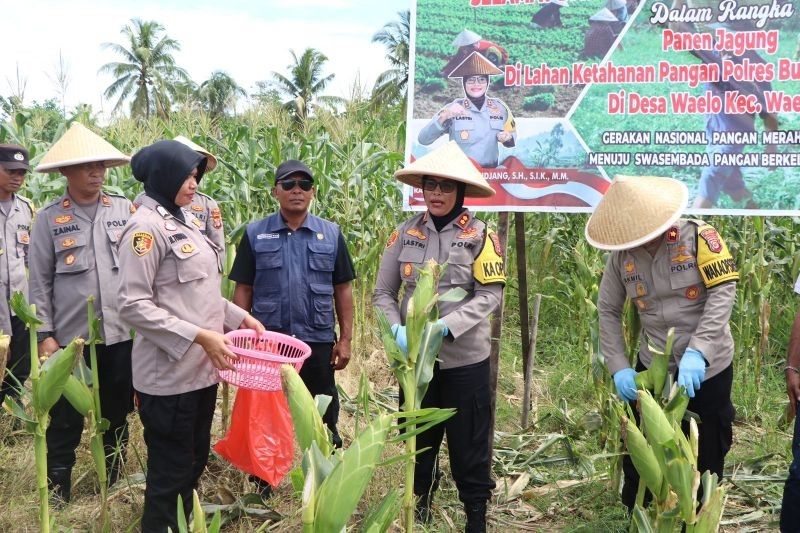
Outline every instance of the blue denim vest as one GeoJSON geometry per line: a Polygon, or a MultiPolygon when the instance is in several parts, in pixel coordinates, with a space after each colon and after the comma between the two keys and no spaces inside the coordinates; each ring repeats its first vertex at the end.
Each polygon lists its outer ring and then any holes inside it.
{"type": "Polygon", "coordinates": [[[333,273],[337,252],[339,229],[336,224],[309,214],[301,227],[294,231],[287,227],[280,214],[276,213],[249,225],[246,231],[255,259],[256,271],[253,288],[252,314],[269,330],[294,336],[306,342],[333,342],[335,338],[334,328],[333,273]]]}

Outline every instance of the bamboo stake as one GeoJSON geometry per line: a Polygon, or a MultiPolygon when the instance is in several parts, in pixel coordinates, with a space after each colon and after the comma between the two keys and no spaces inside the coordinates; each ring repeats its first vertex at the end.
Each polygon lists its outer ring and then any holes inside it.
{"type": "MultiPolygon", "coordinates": [[[[490,449],[493,449],[495,420],[496,399],[499,365],[499,357],[501,346],[502,323],[503,319],[505,298],[501,295],[501,300],[498,309],[494,314],[491,320],[490,368],[490,395],[491,399],[489,439],[490,443],[490,449]]],[[[507,241],[509,229],[509,212],[500,212],[498,220],[498,236],[503,257],[507,257],[507,241]]]]}
{"type": "Polygon", "coordinates": [[[529,417],[531,405],[531,390],[532,372],[534,365],[536,348],[538,333],[538,326],[540,305],[542,294],[537,292],[534,299],[533,310],[533,315],[531,321],[531,337],[528,351],[523,361],[524,373],[524,383],[523,404],[521,424],[522,428],[526,428],[529,423],[529,417]]]}

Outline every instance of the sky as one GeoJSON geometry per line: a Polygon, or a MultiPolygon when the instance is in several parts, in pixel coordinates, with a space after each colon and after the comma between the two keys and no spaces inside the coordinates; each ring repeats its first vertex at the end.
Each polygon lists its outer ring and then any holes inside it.
{"type": "Polygon", "coordinates": [[[117,101],[106,101],[101,95],[113,80],[110,75],[97,73],[101,66],[119,59],[113,52],[102,47],[107,42],[126,44],[120,30],[133,18],[158,21],[165,27],[167,35],[181,43],[181,50],[175,54],[177,64],[186,69],[194,82],[201,83],[217,70],[226,71],[249,93],[254,91],[256,81],[270,79],[272,71],[287,73],[292,48],[299,56],[305,48],[314,47],[329,57],[325,74],[336,74],[325,94],[349,98],[357,79],[362,87],[371,88],[378,74],[389,68],[382,45],[370,42],[373,35],[386,23],[397,19],[398,12],[411,7],[412,0],[215,0],[105,0],[30,0],[26,2],[7,2],[3,9],[4,24],[0,32],[0,95],[11,96],[24,86],[24,103],[54,98],[61,103],[57,77],[60,54],[68,80],[64,101],[67,111],[79,103],[88,103],[106,116],[117,101]]]}

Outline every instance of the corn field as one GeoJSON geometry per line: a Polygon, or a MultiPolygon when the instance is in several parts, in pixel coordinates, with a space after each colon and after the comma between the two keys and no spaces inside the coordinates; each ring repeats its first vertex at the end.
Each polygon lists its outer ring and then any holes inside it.
{"type": "MultiPolygon", "coordinates": [[[[584,215],[526,213],[524,217],[527,249],[517,251],[509,238],[508,271],[498,393],[494,469],[499,488],[490,508],[490,525],[497,530],[627,530],[629,522],[616,494],[621,430],[613,425],[610,406],[612,387],[599,353],[596,296],[605,257],[583,240],[584,215]],[[542,294],[530,424],[520,427],[522,383],[517,254],[524,254],[529,295],[542,294]]],[[[221,165],[202,179],[199,189],[219,201],[231,256],[247,224],[278,208],[270,193],[275,167],[287,158],[302,159],[314,173],[317,191],[311,212],[340,224],[357,269],[354,360],[342,378],[343,437],[356,439],[352,426],[365,402],[391,410],[397,407],[397,386],[390,376],[370,301],[380,257],[389,234],[408,215],[401,211],[400,187],[391,175],[402,164],[405,127],[396,110],[379,113],[356,101],[340,114],[322,113],[299,124],[279,108],[259,107],[236,117],[212,120],[202,112],[176,112],[169,121],[120,119],[96,131],[129,155],[158,139],[187,136],[216,155],[221,165]]],[[[776,527],[782,484],[789,466],[791,431],[781,419],[786,403],[782,370],[795,308],[794,282],[800,271],[800,233],[797,219],[788,217],[713,218],[711,222],[725,239],[742,273],[731,325],[736,343],[734,366],[735,443],[726,465],[727,498],[722,517],[722,531],[761,530],[776,527]]],[[[201,501],[215,501],[223,531],[300,530],[301,508],[291,486],[279,489],[274,509],[256,509],[241,495],[247,492],[245,477],[213,459],[201,490],[201,501]]],[[[31,444],[8,420],[0,423],[0,469],[0,500],[7,511],[0,518],[0,530],[38,530],[34,481],[27,487],[31,444]]],[[[25,111],[0,124],[0,142],[14,142],[29,148],[33,167],[68,125],[66,121],[53,130],[25,111]]],[[[109,511],[114,530],[126,529],[141,511],[140,475],[144,445],[128,462],[131,491],[109,493],[109,511]]],[[[86,528],[100,508],[90,481],[71,506],[55,514],[58,527],[86,528]]],[[[379,468],[350,524],[355,529],[364,517],[358,514],[404,483],[401,469],[379,468]]],[[[21,192],[39,207],[61,193],[65,180],[56,175],[30,173],[21,192]]],[[[460,528],[460,508],[453,483],[444,481],[434,528],[460,528]]],[[[133,179],[128,166],[108,170],[107,189],[134,199],[142,185],[133,179]]],[[[91,463],[84,443],[78,461],[90,479],[91,463]]],[[[403,454],[401,446],[389,443],[383,454],[403,454]]],[[[635,347],[635,327],[631,328],[628,346],[635,347]]],[[[481,216],[496,226],[496,215],[481,216]]]]}

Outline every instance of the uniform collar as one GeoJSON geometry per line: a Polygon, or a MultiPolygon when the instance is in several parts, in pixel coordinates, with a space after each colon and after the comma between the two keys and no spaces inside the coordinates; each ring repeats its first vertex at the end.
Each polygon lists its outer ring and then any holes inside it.
{"type": "MultiPolygon", "coordinates": [[[[284,219],[279,211],[267,217],[265,230],[268,232],[275,232],[283,230],[289,230],[284,219]]],[[[321,232],[323,228],[319,221],[319,219],[308,212],[307,216],[298,229],[307,229],[314,232],[321,232]]]]}

